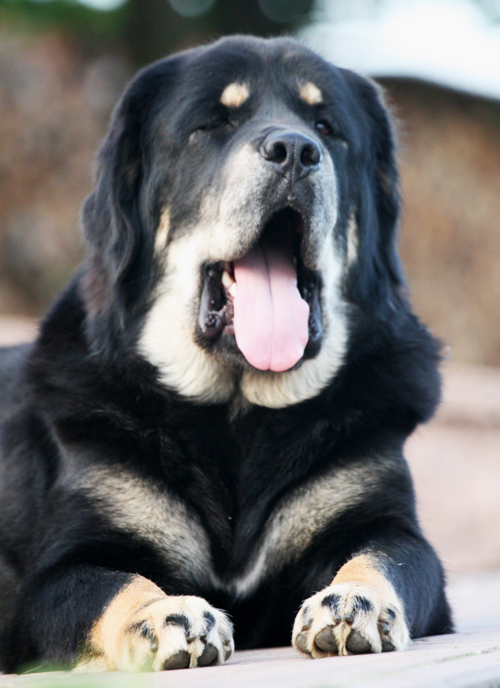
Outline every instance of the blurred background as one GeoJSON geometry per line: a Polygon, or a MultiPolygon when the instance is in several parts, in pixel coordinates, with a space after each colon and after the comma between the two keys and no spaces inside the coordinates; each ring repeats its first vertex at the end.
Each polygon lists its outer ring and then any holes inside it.
{"type": "Polygon", "coordinates": [[[500,622],[500,523],[500,0],[0,0],[0,343],[15,342],[33,336],[38,318],[73,272],[84,251],[78,228],[80,203],[91,188],[93,159],[120,91],[137,68],[169,53],[234,32],[267,36],[293,34],[336,63],[377,79],[397,121],[404,202],[400,247],[416,312],[447,345],[444,403],[436,421],[419,431],[409,442],[407,452],[415,476],[422,524],[444,559],[452,580],[461,575],[482,575],[481,586],[497,584],[497,604],[484,611],[493,624],[500,622]]]}

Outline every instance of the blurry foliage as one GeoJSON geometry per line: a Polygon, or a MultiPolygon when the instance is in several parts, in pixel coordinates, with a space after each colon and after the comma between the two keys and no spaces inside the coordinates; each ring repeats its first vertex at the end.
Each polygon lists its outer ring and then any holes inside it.
{"type": "Polygon", "coordinates": [[[40,32],[55,30],[69,38],[76,38],[87,52],[109,51],[110,43],[123,44],[135,65],[145,64],[177,50],[232,33],[247,33],[263,36],[269,36],[292,32],[308,21],[315,2],[311,0],[171,0],[129,0],[118,8],[111,10],[98,10],[83,5],[74,0],[0,0],[0,26],[10,33],[25,30],[40,32]]]}
{"type": "Polygon", "coordinates": [[[267,37],[293,32],[309,20],[315,0],[232,0],[218,0],[214,2],[200,2],[200,0],[182,0],[187,5],[199,5],[202,11],[186,17],[186,12],[180,15],[181,0],[130,0],[130,16],[129,42],[132,59],[138,65],[143,65],[172,52],[206,42],[228,34],[250,34],[267,37]]]}
{"type": "Polygon", "coordinates": [[[120,42],[126,34],[128,19],[128,3],[112,11],[101,11],[87,7],[75,1],[69,0],[0,0],[0,27],[5,32],[18,34],[25,31],[40,33],[54,30],[64,35],[68,38],[75,38],[79,39],[87,51],[103,50],[110,42],[120,42]]]}

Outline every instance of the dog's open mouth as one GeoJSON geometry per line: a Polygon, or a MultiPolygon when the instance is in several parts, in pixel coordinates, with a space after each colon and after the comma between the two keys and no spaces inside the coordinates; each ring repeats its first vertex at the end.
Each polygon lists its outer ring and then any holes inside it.
{"type": "Polygon", "coordinates": [[[310,358],[316,354],[321,345],[322,325],[319,294],[321,281],[317,273],[306,268],[300,258],[300,248],[304,232],[304,222],[300,213],[289,207],[275,213],[266,224],[258,242],[246,255],[229,263],[217,263],[206,267],[204,272],[198,322],[201,337],[207,343],[214,343],[222,338],[234,338],[237,347],[248,363],[256,369],[282,372],[292,368],[305,357],[310,358]]]}

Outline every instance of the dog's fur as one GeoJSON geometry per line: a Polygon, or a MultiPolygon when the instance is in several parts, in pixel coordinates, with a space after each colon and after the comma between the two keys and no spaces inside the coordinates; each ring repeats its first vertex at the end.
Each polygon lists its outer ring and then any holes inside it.
{"type": "Polygon", "coordinates": [[[265,41],[241,36],[175,55],[142,71],[131,83],[118,106],[99,157],[97,183],[84,205],[82,220],[89,251],[83,267],[44,320],[35,344],[1,351],[0,575],[3,670],[12,671],[43,661],[96,669],[172,668],[224,662],[233,649],[231,624],[219,606],[232,616],[239,648],[289,644],[312,656],[403,649],[412,637],[452,630],[440,563],[418,527],[411,479],[402,452],[407,436],[433,413],[439,399],[438,344],[410,311],[395,243],[399,209],[398,182],[391,125],[376,86],[355,74],[333,66],[289,38],[265,41]],[[292,233],[300,291],[311,307],[310,338],[301,361],[287,372],[258,371],[246,362],[233,337],[228,293],[220,286],[224,267],[246,254],[267,231],[279,237],[292,233]],[[267,140],[274,135],[278,148],[262,153],[267,140]],[[289,151],[305,141],[306,157],[289,151]]]}

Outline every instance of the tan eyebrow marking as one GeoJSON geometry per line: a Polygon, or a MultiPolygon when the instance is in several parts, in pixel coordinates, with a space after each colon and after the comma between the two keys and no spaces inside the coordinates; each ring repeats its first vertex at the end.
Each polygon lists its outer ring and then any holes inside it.
{"type": "Polygon", "coordinates": [[[310,105],[314,105],[323,102],[323,96],[321,91],[315,84],[311,82],[300,84],[299,88],[299,92],[300,98],[310,105]]]}
{"type": "Polygon", "coordinates": [[[248,87],[245,83],[239,83],[235,82],[228,85],[221,94],[220,102],[227,107],[240,107],[248,98],[250,94],[248,87]]]}

